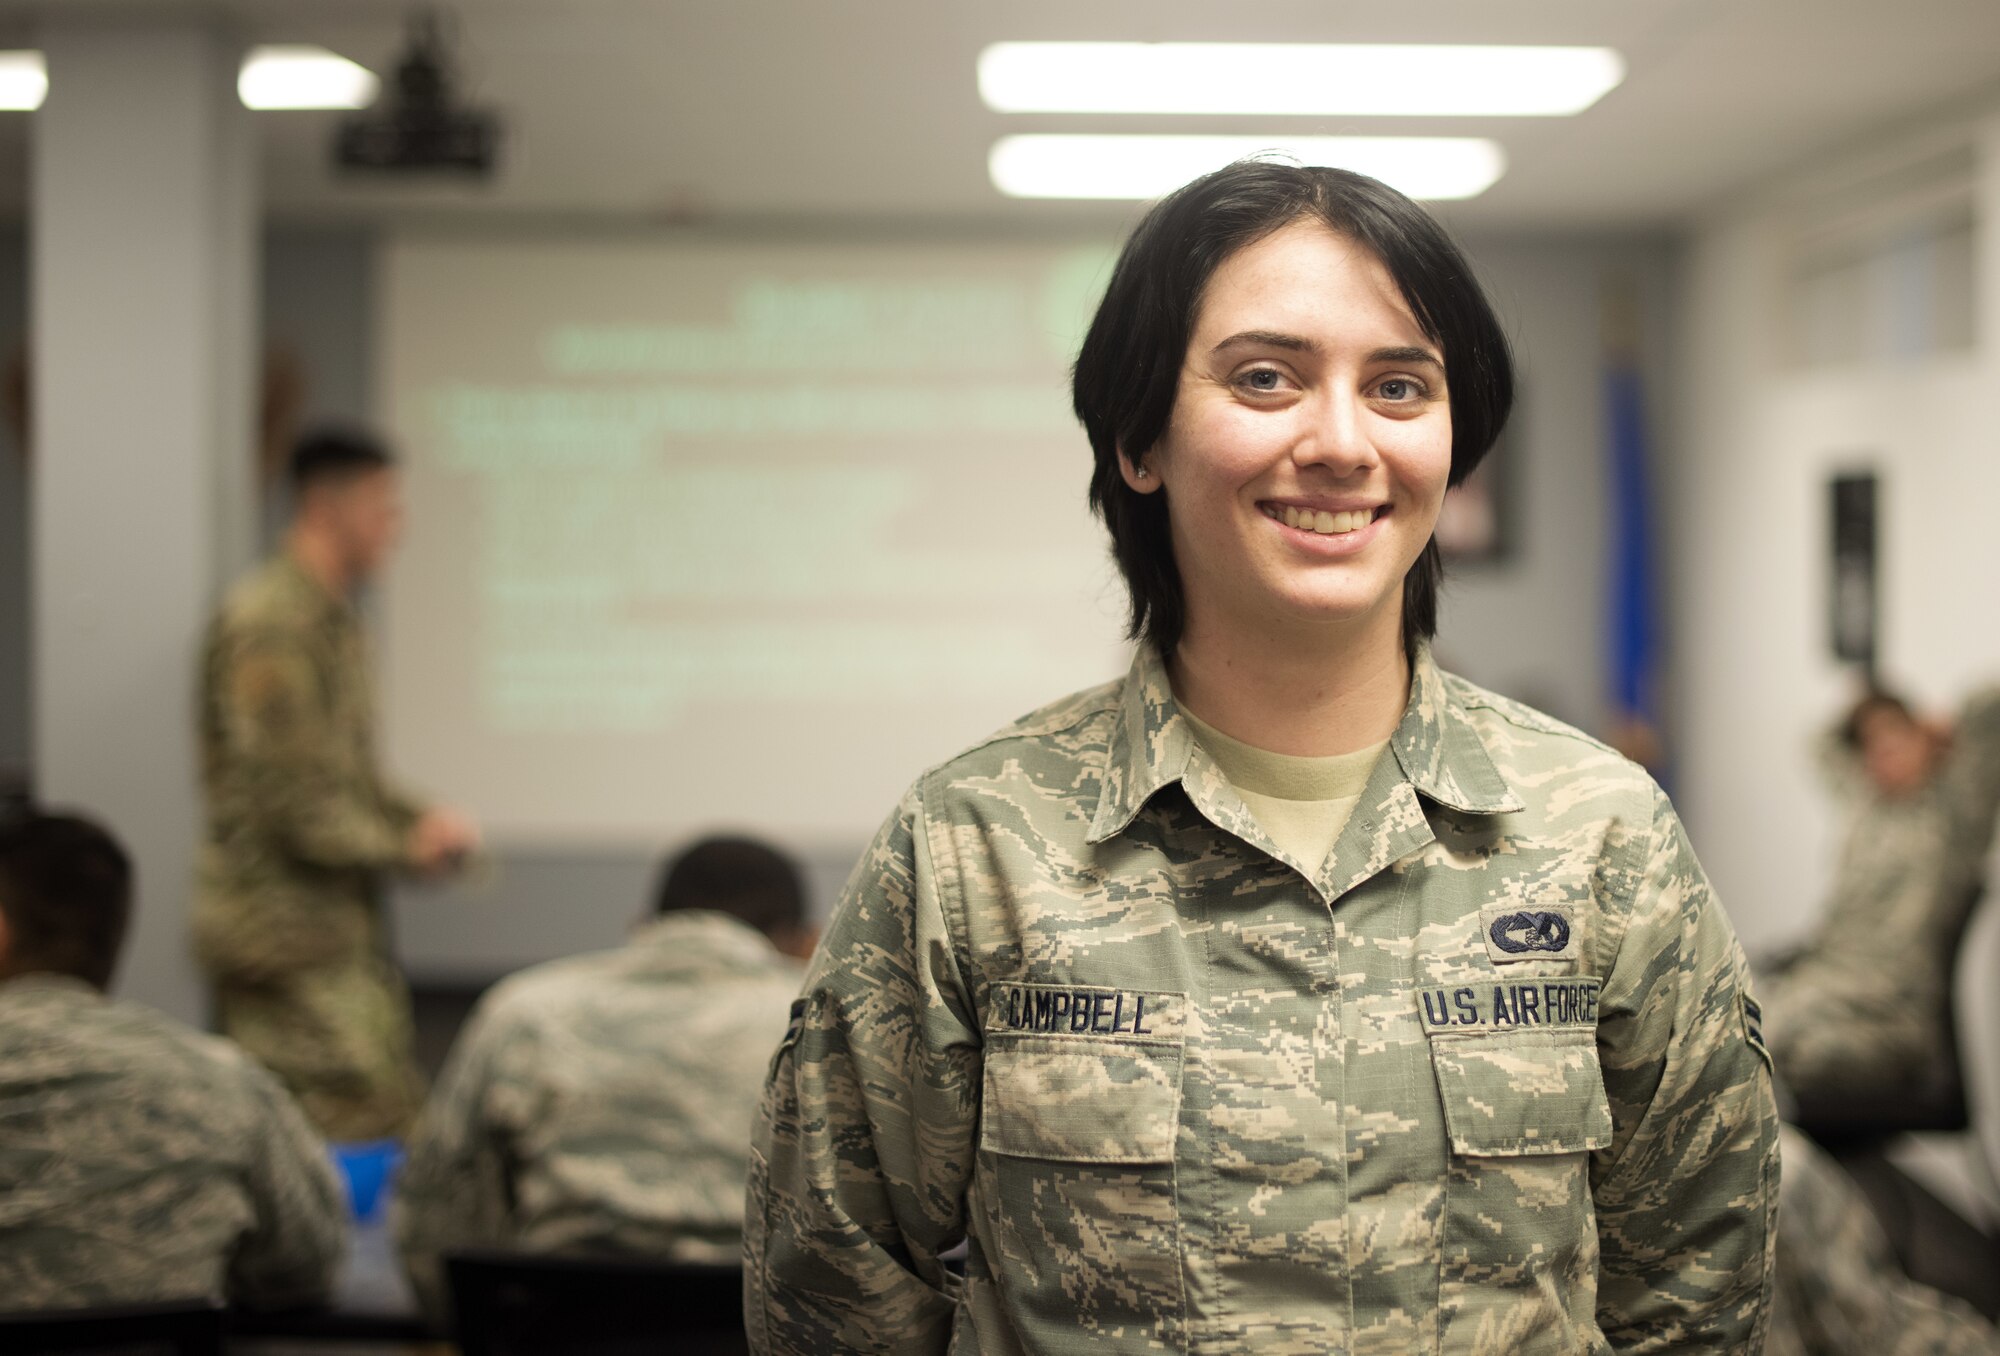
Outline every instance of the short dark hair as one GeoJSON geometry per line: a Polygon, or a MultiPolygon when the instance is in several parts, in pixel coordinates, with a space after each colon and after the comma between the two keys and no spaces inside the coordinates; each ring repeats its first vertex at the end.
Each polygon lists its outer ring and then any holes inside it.
{"type": "Polygon", "coordinates": [[[108,831],[80,816],[24,808],[0,822],[0,912],[4,914],[10,936],[7,972],[50,971],[79,978],[100,989],[109,988],[131,912],[133,874],[129,857],[108,831]]]}
{"type": "Polygon", "coordinates": [[[792,859],[764,842],[741,836],[710,836],[681,851],[664,869],[656,895],[656,913],[663,914],[683,910],[712,910],[729,914],[771,937],[805,926],[805,895],[801,873],[792,859]]]}
{"type": "Polygon", "coordinates": [[[395,466],[396,456],[382,440],[365,430],[353,426],[329,425],[306,431],[294,445],[288,462],[288,478],[295,495],[315,486],[395,466]]]}
{"type": "Polygon", "coordinates": [[[1880,687],[1870,687],[1851,707],[1839,725],[1839,737],[1847,747],[1858,751],[1862,744],[1862,728],[1869,717],[1881,712],[1892,713],[1913,724],[1917,722],[1914,709],[1906,699],[1898,694],[1880,687]]]}
{"type": "MultiPolygon", "coordinates": [[[[1312,218],[1370,248],[1381,259],[1427,337],[1443,349],[1453,433],[1449,484],[1462,483],[1497,440],[1513,403],[1513,369],[1507,340],[1468,262],[1434,218],[1399,191],[1355,172],[1256,159],[1237,162],[1185,185],[1156,204],[1128,237],[1072,370],[1073,405],[1096,455],[1088,502],[1105,523],[1131,599],[1130,634],[1170,656],[1185,625],[1185,599],[1171,544],[1167,506],[1161,493],[1139,495],[1124,482],[1117,460],[1121,447],[1135,460],[1158,442],[1167,429],[1194,321],[1208,281],[1224,259],[1295,221],[1312,218]]],[[[1442,560],[1434,538],[1404,579],[1404,640],[1411,649],[1435,633],[1442,560]]]]}

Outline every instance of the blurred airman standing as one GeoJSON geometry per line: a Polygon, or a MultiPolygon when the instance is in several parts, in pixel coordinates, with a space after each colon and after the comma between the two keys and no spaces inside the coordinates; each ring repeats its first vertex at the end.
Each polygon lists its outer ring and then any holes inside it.
{"type": "Polygon", "coordinates": [[[386,946],[381,893],[390,872],[443,875],[460,867],[479,842],[475,826],[458,811],[426,806],[388,784],[377,767],[367,646],[353,597],[386,563],[402,524],[396,467],[389,450],[365,434],[335,430],[305,436],[290,459],[295,512],[284,550],[233,588],[209,633],[203,663],[200,723],[207,815],[195,906],[196,949],[212,983],[221,1029],[280,1076],[328,1138],[350,1141],[401,1134],[415,1118],[424,1083],[413,1061],[408,990],[386,946]]]}

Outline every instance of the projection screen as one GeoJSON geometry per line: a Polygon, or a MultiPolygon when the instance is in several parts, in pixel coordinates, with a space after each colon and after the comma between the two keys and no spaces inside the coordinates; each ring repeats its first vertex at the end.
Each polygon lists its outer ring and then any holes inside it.
{"type": "Polygon", "coordinates": [[[1123,672],[1123,596],[1085,499],[1090,451],[1068,408],[1067,368],[1113,257],[1109,245],[744,244],[656,239],[499,240],[405,234],[382,249],[378,395],[405,460],[406,540],[382,592],[384,741],[392,762],[415,786],[474,810],[499,845],[655,847],[704,828],[748,827],[801,846],[859,844],[921,770],[1037,705],[1123,672]]]}

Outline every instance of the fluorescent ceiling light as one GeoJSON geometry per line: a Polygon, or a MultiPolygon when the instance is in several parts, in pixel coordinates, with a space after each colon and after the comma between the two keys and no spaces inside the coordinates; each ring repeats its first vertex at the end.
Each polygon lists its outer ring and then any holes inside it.
{"type": "Polygon", "coordinates": [[[359,109],[374,101],[380,85],[375,75],[363,67],[322,47],[303,45],[253,47],[241,66],[238,83],[239,98],[250,109],[359,109]]]}
{"type": "Polygon", "coordinates": [[[40,107],[46,96],[48,81],[43,53],[31,50],[0,51],[0,110],[15,111],[32,111],[40,107]]]}
{"type": "Polygon", "coordinates": [[[1155,198],[1237,159],[1269,153],[1308,165],[1347,168],[1379,179],[1413,198],[1432,200],[1466,199],[1481,193],[1504,173],[1505,157],[1497,142],[1480,138],[1412,137],[1300,137],[1034,134],[1001,137],[989,152],[989,176],[997,189],[1011,197],[1139,200],[1155,198]]]}
{"type": "Polygon", "coordinates": [[[1600,47],[1335,44],[1004,42],[985,47],[977,62],[979,89],[987,107],[999,112],[1297,115],[1476,116],[1545,116],[1578,114],[1619,83],[1626,69],[1617,51],[1600,47]]]}

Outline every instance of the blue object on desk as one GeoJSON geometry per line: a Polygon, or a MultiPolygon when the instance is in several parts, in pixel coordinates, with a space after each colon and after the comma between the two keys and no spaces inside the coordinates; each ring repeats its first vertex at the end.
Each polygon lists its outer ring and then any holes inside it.
{"type": "Polygon", "coordinates": [[[383,1195],[404,1157],[401,1142],[392,1138],[370,1141],[331,1144],[329,1150],[346,1183],[352,1216],[358,1222],[372,1220],[381,1204],[383,1195]]]}

